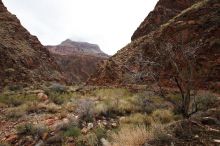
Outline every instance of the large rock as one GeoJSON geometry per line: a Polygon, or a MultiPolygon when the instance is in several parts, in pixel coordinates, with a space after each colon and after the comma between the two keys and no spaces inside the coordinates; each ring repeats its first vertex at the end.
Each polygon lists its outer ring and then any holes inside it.
{"type": "Polygon", "coordinates": [[[19,83],[23,84],[24,83],[32,83],[46,81],[58,81],[62,80],[62,77],[58,67],[49,53],[49,51],[43,46],[41,44],[37,38],[29,33],[21,24],[19,20],[6,9],[1,0],[0,1],[0,87],[11,84],[19,83]]]}

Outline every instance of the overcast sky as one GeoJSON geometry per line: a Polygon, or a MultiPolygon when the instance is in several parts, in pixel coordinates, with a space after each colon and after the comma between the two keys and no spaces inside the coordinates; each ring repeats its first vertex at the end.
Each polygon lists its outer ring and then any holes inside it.
{"type": "Polygon", "coordinates": [[[32,34],[37,36],[43,45],[56,45],[68,38],[69,38],[75,41],[86,41],[86,42],[98,44],[102,50],[108,54],[112,55],[120,49],[130,42],[130,39],[133,33],[140,24],[148,14],[153,9],[156,4],[157,0],[3,0],[9,11],[17,15],[21,22],[24,27],[29,30],[32,34]]]}

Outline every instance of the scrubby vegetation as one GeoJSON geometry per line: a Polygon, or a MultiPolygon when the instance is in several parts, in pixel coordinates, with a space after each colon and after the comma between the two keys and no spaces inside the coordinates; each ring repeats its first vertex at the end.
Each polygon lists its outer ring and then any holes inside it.
{"type": "MultiPolygon", "coordinates": [[[[141,146],[144,144],[150,143],[171,144],[172,138],[172,131],[167,128],[165,128],[177,120],[182,119],[181,114],[178,114],[174,105],[168,101],[171,99],[177,103],[181,99],[175,93],[167,95],[169,99],[165,99],[152,92],[140,91],[136,92],[132,92],[127,89],[117,88],[108,88],[86,87],[76,91],[72,90],[74,87],[62,87],[65,91],[58,89],[61,86],[54,88],[43,86],[42,90],[24,89],[13,91],[5,90],[0,96],[0,108],[2,113],[0,118],[4,125],[0,130],[7,130],[7,133],[1,133],[0,136],[7,144],[18,144],[23,145],[31,143],[37,144],[42,143],[46,145],[69,145],[74,144],[77,146],[123,146],[141,146]],[[16,123],[12,125],[9,123],[16,123]]],[[[201,93],[196,99],[198,108],[201,110],[206,110],[212,107],[212,106],[217,100],[216,96],[210,93],[208,94],[201,93]]]]}

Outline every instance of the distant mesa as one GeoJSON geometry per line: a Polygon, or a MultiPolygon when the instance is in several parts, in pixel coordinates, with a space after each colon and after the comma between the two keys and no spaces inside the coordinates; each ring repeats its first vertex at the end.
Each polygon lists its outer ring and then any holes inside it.
{"type": "Polygon", "coordinates": [[[61,69],[63,73],[69,84],[76,83],[85,82],[93,73],[97,71],[98,64],[103,61],[108,59],[109,55],[106,54],[102,51],[101,50],[98,45],[85,42],[78,42],[68,39],[64,41],[59,45],[55,46],[46,46],[48,49],[51,55],[55,58],[56,62],[61,69]]]}
{"type": "Polygon", "coordinates": [[[88,55],[100,57],[104,57],[108,58],[109,56],[102,51],[101,50],[99,46],[95,44],[91,44],[86,42],[79,42],[73,41],[69,39],[68,39],[64,41],[59,45],[55,46],[47,46],[48,50],[52,53],[62,55],[88,55]]]}

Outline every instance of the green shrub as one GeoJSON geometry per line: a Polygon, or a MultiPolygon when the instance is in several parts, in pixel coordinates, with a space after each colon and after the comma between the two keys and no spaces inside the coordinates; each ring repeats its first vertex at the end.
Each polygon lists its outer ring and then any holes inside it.
{"type": "Polygon", "coordinates": [[[99,128],[96,128],[92,131],[94,132],[96,136],[99,141],[100,144],[100,139],[102,138],[106,138],[107,134],[107,130],[103,128],[97,127],[99,128]]]}
{"type": "Polygon", "coordinates": [[[53,92],[49,94],[49,99],[56,104],[61,105],[65,102],[65,100],[61,94],[56,92],[53,92]]]}
{"type": "Polygon", "coordinates": [[[97,146],[98,144],[98,139],[95,133],[88,133],[87,135],[81,136],[77,138],[76,145],[79,146],[97,146]]]}
{"type": "Polygon", "coordinates": [[[1,102],[10,106],[18,106],[22,104],[23,104],[24,101],[22,100],[21,96],[9,95],[1,95],[0,98],[0,102],[1,102]]]}
{"type": "Polygon", "coordinates": [[[66,129],[68,130],[64,131],[64,136],[69,137],[77,137],[81,135],[81,131],[78,127],[72,126],[68,128],[66,129]]]}
{"type": "Polygon", "coordinates": [[[23,135],[32,135],[36,133],[36,129],[34,128],[33,124],[27,123],[28,124],[21,125],[17,127],[17,133],[23,135]]]}
{"type": "Polygon", "coordinates": [[[42,138],[44,134],[48,132],[48,129],[43,125],[34,125],[30,123],[26,123],[26,124],[18,126],[17,129],[17,133],[21,135],[25,135],[36,136],[39,138],[42,138]]]}

